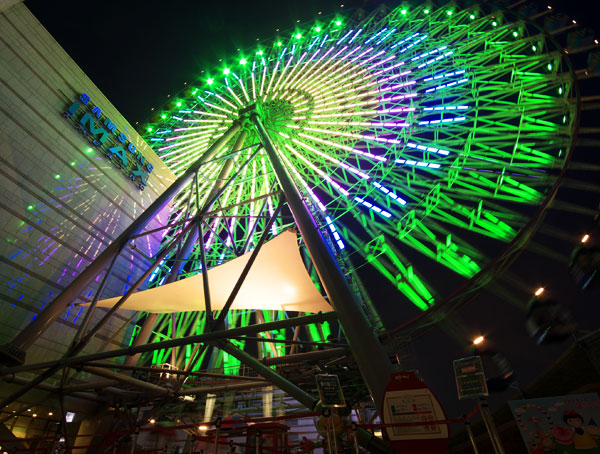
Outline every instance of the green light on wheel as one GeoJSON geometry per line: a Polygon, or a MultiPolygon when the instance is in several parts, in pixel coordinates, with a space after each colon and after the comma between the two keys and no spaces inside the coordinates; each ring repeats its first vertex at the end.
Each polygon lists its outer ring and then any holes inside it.
{"type": "Polygon", "coordinates": [[[167,118],[166,114],[162,114],[161,117],[162,119],[166,119],[167,118]]]}
{"type": "Polygon", "coordinates": [[[262,50],[258,50],[260,51],[257,51],[257,55],[262,56],[263,55],[263,51],[262,50]]]}
{"type": "Polygon", "coordinates": [[[340,20],[336,20],[335,23],[336,26],[340,26],[342,23],[342,21],[340,20]]]}
{"type": "Polygon", "coordinates": [[[473,14],[472,14],[469,16],[471,20],[474,20],[475,19],[475,15],[473,14]]]}
{"type": "Polygon", "coordinates": [[[405,9],[403,9],[400,11],[402,15],[406,15],[407,14],[407,10],[405,9]]]}
{"type": "Polygon", "coordinates": [[[89,148],[85,151],[88,153],[92,153],[93,151],[93,149],[91,148],[89,148]]]}
{"type": "Polygon", "coordinates": [[[450,10],[448,10],[447,13],[448,16],[450,16],[454,13],[450,10]]]}
{"type": "Polygon", "coordinates": [[[537,51],[537,47],[534,45],[533,44],[532,49],[535,53],[537,51]]]}
{"type": "Polygon", "coordinates": [[[76,164],[75,160],[74,162],[73,160],[70,164],[71,166],[75,166],[76,164]]]}
{"type": "Polygon", "coordinates": [[[552,69],[552,64],[548,64],[547,67],[548,71],[551,71],[552,69]]]}
{"type": "Polygon", "coordinates": [[[315,29],[316,32],[320,32],[322,30],[320,26],[317,26],[315,29]]]}
{"type": "Polygon", "coordinates": [[[492,24],[495,28],[498,24],[496,21],[493,21],[492,24]]]}
{"type": "Polygon", "coordinates": [[[33,205],[29,205],[27,208],[27,210],[31,211],[35,208],[34,207],[33,205]]]}
{"type": "Polygon", "coordinates": [[[429,14],[430,12],[430,10],[429,9],[425,9],[423,12],[425,13],[423,14],[429,14]]]}
{"type": "Polygon", "coordinates": [[[280,41],[278,41],[277,44],[278,47],[281,47],[282,46],[282,42],[280,41]]]}
{"type": "Polygon", "coordinates": [[[58,180],[59,178],[60,180],[60,175],[58,174],[57,174],[53,177],[58,180]]]}
{"type": "Polygon", "coordinates": [[[177,107],[181,107],[182,103],[181,101],[177,101],[176,104],[177,107]]]}
{"type": "Polygon", "coordinates": [[[207,82],[208,85],[212,85],[214,83],[214,79],[212,78],[208,78],[206,82],[207,82]]]}
{"type": "Polygon", "coordinates": [[[297,33],[295,36],[296,39],[299,39],[303,36],[299,33],[297,33]]]}
{"type": "Polygon", "coordinates": [[[242,65],[245,65],[247,62],[248,61],[244,58],[243,57],[240,61],[241,66],[242,65]]]}
{"type": "Polygon", "coordinates": [[[152,132],[153,130],[153,128],[152,127],[148,127],[147,130],[148,132],[152,132]]]}
{"type": "Polygon", "coordinates": [[[223,74],[225,75],[229,75],[230,73],[230,69],[228,68],[224,68],[223,70],[223,74]]]}
{"type": "Polygon", "coordinates": [[[514,37],[518,37],[518,32],[516,31],[514,31],[513,34],[514,37]]]}

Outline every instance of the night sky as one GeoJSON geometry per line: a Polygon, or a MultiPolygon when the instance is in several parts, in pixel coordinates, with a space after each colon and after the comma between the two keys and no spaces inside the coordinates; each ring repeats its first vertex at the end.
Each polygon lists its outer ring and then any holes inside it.
{"type": "MultiPolygon", "coordinates": [[[[219,65],[219,59],[237,55],[238,50],[254,46],[260,40],[273,36],[278,28],[289,29],[301,22],[314,20],[319,14],[343,13],[353,7],[372,7],[380,2],[360,1],[336,2],[327,0],[277,1],[232,1],[196,2],[176,0],[160,1],[97,2],[29,0],[25,3],[43,24],[123,115],[133,124],[149,119],[153,107],[157,109],[168,101],[167,94],[173,95],[200,76],[203,70],[219,65]]],[[[518,381],[527,384],[549,366],[572,344],[571,340],[552,346],[537,346],[527,335],[524,328],[525,313],[496,294],[485,292],[461,313],[462,324],[474,335],[485,334],[496,349],[506,355],[514,367],[518,381]]],[[[531,252],[525,252],[511,270],[533,289],[545,284],[554,298],[566,304],[573,312],[583,330],[591,330],[600,326],[600,294],[579,292],[570,280],[566,264],[550,261],[531,252]]],[[[457,417],[473,405],[457,401],[450,360],[469,354],[439,329],[434,328],[413,344],[413,357],[406,367],[419,369],[424,379],[441,398],[449,417],[457,417]]],[[[545,221],[572,234],[572,241],[556,242],[550,237],[541,233],[535,237],[536,241],[567,257],[583,233],[591,233],[592,220],[590,216],[568,215],[554,210],[545,221]]],[[[417,312],[394,310],[394,298],[384,286],[372,293],[390,326],[394,326],[417,312]]],[[[594,18],[584,8],[584,2],[552,1],[553,8],[562,10],[582,24],[592,27],[594,18]]],[[[598,193],[589,194],[581,198],[581,193],[561,191],[558,198],[594,207],[598,205],[598,193]]],[[[494,404],[516,395],[513,390],[490,399],[494,404]]],[[[514,293],[526,302],[529,295],[523,290],[514,293]]]]}

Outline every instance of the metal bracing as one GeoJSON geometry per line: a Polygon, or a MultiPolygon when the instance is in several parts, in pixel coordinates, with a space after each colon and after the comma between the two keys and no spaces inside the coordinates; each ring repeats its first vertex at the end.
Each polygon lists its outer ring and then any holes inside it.
{"type": "Polygon", "coordinates": [[[67,357],[53,361],[41,363],[1,368],[0,374],[4,375],[27,371],[44,369],[56,366],[63,367],[69,367],[103,359],[113,358],[169,348],[230,338],[244,335],[276,330],[315,323],[322,323],[337,320],[337,313],[333,312],[322,313],[264,323],[233,328],[174,339],[137,346],[124,348],[74,357],[67,357]]]}
{"type": "Polygon", "coordinates": [[[83,291],[107,266],[129,241],[131,237],[139,233],[168,203],[183,187],[191,181],[199,168],[219,151],[241,127],[238,122],[234,122],[224,135],[220,138],[198,159],[137,219],[116,239],[79,275],[26,327],[9,343],[0,347],[0,362],[7,364],[24,362],[26,350],[35,340],[83,291]]]}

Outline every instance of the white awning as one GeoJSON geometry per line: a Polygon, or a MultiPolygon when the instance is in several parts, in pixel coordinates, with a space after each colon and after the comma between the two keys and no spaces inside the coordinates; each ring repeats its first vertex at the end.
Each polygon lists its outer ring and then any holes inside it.
{"type": "MultiPolygon", "coordinates": [[[[246,309],[279,310],[307,312],[331,311],[331,307],[318,291],[309,276],[301,258],[296,233],[291,230],[287,230],[263,245],[231,307],[232,310],[246,309]]],[[[155,313],[167,313],[205,310],[203,278],[200,273],[191,277],[158,287],[135,293],[124,303],[121,309],[143,311],[155,313]]],[[[212,311],[222,309],[250,256],[249,252],[224,264],[208,270],[208,278],[212,311]]],[[[119,301],[120,297],[98,301],[98,307],[111,307],[119,301]]]]}

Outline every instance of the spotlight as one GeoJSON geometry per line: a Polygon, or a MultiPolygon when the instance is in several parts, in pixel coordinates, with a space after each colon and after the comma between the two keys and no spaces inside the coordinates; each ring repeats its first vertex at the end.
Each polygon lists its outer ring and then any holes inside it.
{"type": "Polygon", "coordinates": [[[473,340],[473,344],[476,345],[478,345],[484,342],[485,338],[483,336],[479,336],[473,340]]]}
{"type": "Polygon", "coordinates": [[[536,296],[540,296],[545,290],[545,288],[543,287],[541,287],[537,289],[534,294],[536,296]]]}

